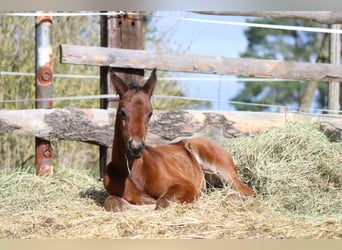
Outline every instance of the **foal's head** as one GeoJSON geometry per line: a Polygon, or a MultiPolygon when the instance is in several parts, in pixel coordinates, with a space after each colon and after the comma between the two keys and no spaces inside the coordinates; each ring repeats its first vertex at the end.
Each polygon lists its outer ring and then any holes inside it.
{"type": "MultiPolygon", "coordinates": [[[[112,71],[111,74],[111,80],[114,87],[120,98],[116,118],[116,129],[120,130],[123,142],[126,146],[126,155],[130,158],[139,158],[142,154],[144,149],[145,143],[144,143],[148,126],[148,123],[152,115],[152,105],[150,100],[157,81],[156,73],[156,69],[154,69],[151,74],[148,80],[141,86],[137,83],[133,81],[128,85],[112,71]]],[[[116,135],[118,136],[119,131],[115,131],[116,135]]]]}

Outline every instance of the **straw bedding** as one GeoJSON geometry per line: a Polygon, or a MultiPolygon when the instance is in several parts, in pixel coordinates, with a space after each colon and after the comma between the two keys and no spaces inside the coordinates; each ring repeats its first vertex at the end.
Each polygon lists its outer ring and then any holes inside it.
{"type": "Polygon", "coordinates": [[[290,123],[280,128],[274,129],[254,137],[230,139],[225,146],[233,156],[238,165],[241,177],[258,193],[257,197],[242,199],[229,199],[230,195],[235,192],[229,188],[218,189],[203,194],[198,202],[186,205],[174,204],[169,208],[158,211],[132,211],[117,213],[103,212],[102,203],[107,195],[100,181],[90,176],[87,171],[68,169],[60,169],[51,177],[38,177],[27,171],[2,171],[0,175],[0,238],[26,238],[68,239],[79,238],[194,238],[198,239],[227,238],[316,238],[342,238],[342,143],[330,143],[317,126],[304,123],[290,123]]]}

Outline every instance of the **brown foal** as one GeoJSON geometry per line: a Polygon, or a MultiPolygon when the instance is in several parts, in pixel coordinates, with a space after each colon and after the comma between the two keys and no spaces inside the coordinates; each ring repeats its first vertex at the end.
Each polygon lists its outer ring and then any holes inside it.
{"type": "Polygon", "coordinates": [[[119,101],[115,123],[115,132],[112,153],[112,161],[106,168],[104,175],[104,186],[110,195],[105,201],[104,206],[107,211],[120,211],[135,208],[153,208],[158,209],[167,207],[171,202],[190,203],[196,201],[206,186],[205,172],[210,171],[217,175],[228,185],[232,186],[240,193],[244,195],[254,195],[254,191],[242,182],[238,176],[237,168],[228,152],[209,139],[205,138],[194,138],[184,139],[175,143],[153,147],[145,145],[145,140],[149,121],[152,115],[151,97],[157,82],[156,69],[154,69],[149,78],[142,86],[135,82],[127,84],[111,71],[111,81],[119,96],[119,101]]]}

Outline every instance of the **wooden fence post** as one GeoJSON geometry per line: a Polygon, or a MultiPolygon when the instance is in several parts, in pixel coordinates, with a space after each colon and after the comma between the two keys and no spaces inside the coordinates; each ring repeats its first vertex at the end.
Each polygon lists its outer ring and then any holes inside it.
{"type": "MultiPolygon", "coordinates": [[[[53,87],[52,82],[53,78],[52,63],[52,26],[53,20],[51,15],[50,17],[46,11],[46,15],[36,16],[35,21],[35,69],[36,99],[45,98],[51,98],[53,95],[53,87]]],[[[40,176],[49,175],[53,173],[53,150],[50,142],[46,140],[36,137],[35,159],[36,169],[36,174],[40,176]]],[[[54,103],[50,100],[36,100],[36,109],[51,109],[54,103]]],[[[44,11],[39,13],[45,13],[44,11]]]]}
{"type": "MultiPolygon", "coordinates": [[[[336,111],[339,111],[340,107],[339,101],[340,97],[340,82],[338,81],[330,81],[329,83],[328,100],[328,108],[330,111],[330,113],[336,113],[336,111]]],[[[340,34],[333,33],[330,37],[331,37],[330,48],[330,63],[333,64],[340,64],[341,56],[341,45],[340,34]]],[[[340,24],[334,24],[333,23],[332,28],[333,29],[339,30],[340,28],[340,24]]]]}
{"type": "MultiPolygon", "coordinates": [[[[142,22],[141,16],[134,13],[118,12],[101,17],[101,46],[106,47],[132,49],[143,49],[142,22]]],[[[108,77],[109,67],[100,67],[100,94],[115,94],[115,91],[108,77]]],[[[138,82],[142,81],[144,76],[144,70],[136,69],[115,69],[119,76],[127,82],[134,80],[138,82]]],[[[105,167],[111,160],[111,148],[100,146],[100,175],[102,178],[105,167]]],[[[117,101],[103,100],[100,103],[100,108],[104,109],[117,107],[117,101]]]]}
{"type": "MultiPolygon", "coordinates": [[[[109,28],[110,24],[108,23],[112,20],[107,16],[101,16],[100,18],[100,22],[101,28],[100,26],[101,46],[104,47],[111,47],[110,45],[109,32],[109,28]]],[[[100,67],[100,94],[114,93],[113,92],[113,90],[109,84],[107,76],[108,76],[108,71],[109,67],[105,66],[101,66],[103,67],[100,67]]],[[[111,154],[110,153],[111,149],[106,147],[107,146],[100,146],[99,149],[99,161],[100,173],[100,177],[102,177],[104,172],[105,167],[109,161],[110,159],[111,154]]],[[[100,99],[100,108],[102,109],[106,109],[110,107],[108,106],[115,106],[115,102],[110,102],[106,99],[100,99]]]]}

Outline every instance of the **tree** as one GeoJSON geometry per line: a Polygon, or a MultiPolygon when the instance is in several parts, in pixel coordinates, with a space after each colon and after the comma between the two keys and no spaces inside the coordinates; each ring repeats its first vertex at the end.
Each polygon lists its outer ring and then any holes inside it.
{"type": "MultiPolygon", "coordinates": [[[[313,33],[297,31],[270,29],[263,29],[251,27],[246,30],[245,33],[248,43],[247,49],[239,56],[246,57],[283,60],[288,61],[317,62],[327,62],[328,58],[327,51],[329,45],[325,36],[320,33],[313,33]]],[[[261,103],[271,105],[283,105],[304,108],[309,108],[312,102],[314,90],[318,87],[316,102],[317,108],[323,108],[327,106],[326,93],[327,95],[327,84],[323,83],[294,81],[293,82],[283,81],[277,81],[273,82],[254,82],[244,83],[245,88],[235,97],[231,100],[240,102],[261,103]]],[[[257,23],[270,24],[276,24],[298,26],[319,26],[311,21],[304,20],[273,18],[268,19],[255,19],[249,20],[257,23]]],[[[254,111],[269,110],[267,107],[251,106],[236,104],[235,107],[239,110],[250,110],[254,111]]]]}

